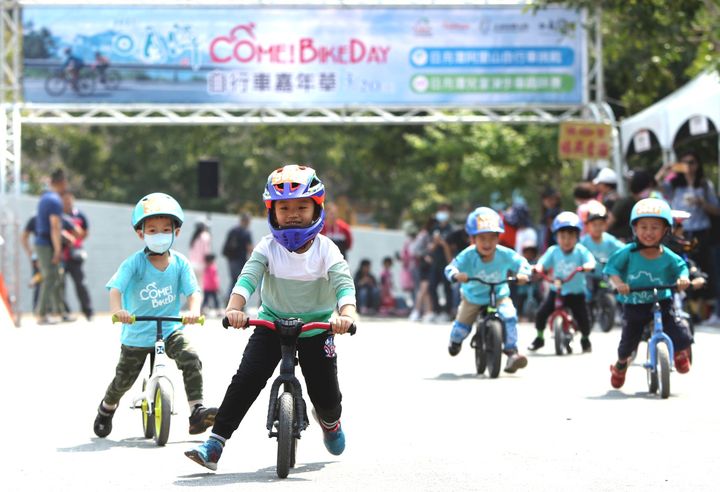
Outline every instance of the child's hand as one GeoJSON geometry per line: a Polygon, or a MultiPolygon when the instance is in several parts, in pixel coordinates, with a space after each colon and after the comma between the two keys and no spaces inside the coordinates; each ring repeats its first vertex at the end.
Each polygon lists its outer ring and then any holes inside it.
{"type": "Polygon", "coordinates": [[[529,278],[528,275],[522,274],[517,274],[516,276],[517,282],[519,285],[523,285],[529,282],[529,278]]]}
{"type": "Polygon", "coordinates": [[[113,316],[117,318],[119,322],[126,324],[128,324],[132,323],[133,318],[131,314],[125,310],[121,309],[112,314],[114,315],[113,316]]]}
{"type": "Polygon", "coordinates": [[[469,276],[465,273],[460,272],[454,275],[454,279],[456,282],[463,283],[467,282],[469,277],[467,277],[469,276]]]}
{"type": "Polygon", "coordinates": [[[334,333],[339,334],[343,334],[347,332],[354,323],[354,319],[349,316],[340,315],[330,319],[331,328],[334,333]]]}
{"type": "Polygon", "coordinates": [[[230,326],[236,328],[246,328],[249,317],[242,311],[238,310],[230,309],[232,310],[226,310],[225,314],[229,322],[230,326]]]}
{"type": "Polygon", "coordinates": [[[617,291],[621,294],[626,295],[630,294],[630,287],[627,283],[621,282],[617,282],[615,286],[617,291]]]}
{"type": "Polygon", "coordinates": [[[590,272],[594,271],[596,267],[596,263],[587,263],[583,265],[583,270],[586,272],[590,272]]]}
{"type": "Polygon", "coordinates": [[[193,324],[197,323],[200,317],[200,313],[196,312],[189,311],[182,314],[181,317],[183,321],[183,324],[193,324]]]}
{"type": "Polygon", "coordinates": [[[686,277],[682,277],[677,280],[677,285],[679,290],[682,291],[686,290],[690,286],[690,282],[688,278],[686,277]]]}
{"type": "Polygon", "coordinates": [[[703,277],[697,277],[690,282],[691,284],[693,289],[700,289],[704,287],[706,283],[706,279],[703,277]]]}

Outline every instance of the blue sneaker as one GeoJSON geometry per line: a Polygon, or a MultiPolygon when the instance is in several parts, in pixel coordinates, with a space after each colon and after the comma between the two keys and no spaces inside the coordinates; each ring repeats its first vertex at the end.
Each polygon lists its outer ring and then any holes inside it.
{"type": "Polygon", "coordinates": [[[223,449],[223,444],[218,440],[212,437],[195,448],[184,453],[187,457],[199,464],[211,470],[215,471],[217,468],[217,463],[221,456],[223,449]]]}
{"type": "Polygon", "coordinates": [[[328,430],[319,419],[314,408],[313,407],[312,413],[315,420],[319,423],[323,433],[323,442],[328,452],[336,456],[341,455],[345,448],[345,437],[339,420],[333,430],[328,430]]]}

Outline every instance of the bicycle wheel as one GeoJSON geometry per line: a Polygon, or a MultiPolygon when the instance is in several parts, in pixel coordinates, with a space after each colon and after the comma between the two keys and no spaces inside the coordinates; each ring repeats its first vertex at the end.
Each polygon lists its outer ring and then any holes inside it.
{"type": "Polygon", "coordinates": [[[104,84],[106,89],[111,90],[115,90],[119,88],[121,81],[121,76],[119,72],[115,70],[108,70],[105,75],[105,82],[104,84]]]}
{"type": "Polygon", "coordinates": [[[67,87],[67,82],[62,72],[56,72],[46,78],[45,83],[45,89],[48,94],[52,96],[58,96],[62,95],[65,91],[67,87]]]}
{"type": "Polygon", "coordinates": [[[154,399],[154,435],[155,441],[158,446],[164,446],[167,442],[169,435],[172,409],[171,394],[166,382],[159,379],[155,392],[154,399]]]}
{"type": "Polygon", "coordinates": [[[563,319],[561,316],[557,316],[552,319],[551,325],[554,337],[555,353],[560,356],[564,354],[565,349],[565,334],[563,328],[563,319]]]}
{"type": "MultiPolygon", "coordinates": [[[[655,367],[650,367],[646,368],[647,374],[648,389],[651,394],[655,394],[658,389],[658,377],[657,366],[655,367]]],[[[647,358],[648,364],[650,361],[650,343],[648,343],[647,350],[647,358]]]]}
{"type": "Polygon", "coordinates": [[[475,361],[477,374],[483,374],[486,368],[487,360],[484,345],[484,324],[481,322],[477,322],[475,333],[471,342],[471,347],[475,349],[475,361]]]}
{"type": "Polygon", "coordinates": [[[485,352],[486,356],[488,373],[491,378],[497,378],[500,372],[502,348],[502,325],[498,320],[492,319],[487,322],[485,326],[485,352]]]}
{"type": "Polygon", "coordinates": [[[79,95],[86,96],[92,94],[95,90],[95,79],[93,75],[86,72],[82,72],[79,76],[77,82],[77,91],[79,95]]]}
{"type": "Polygon", "coordinates": [[[287,478],[290,467],[294,465],[293,460],[293,449],[295,439],[293,434],[294,404],[293,394],[286,392],[279,397],[278,408],[278,430],[277,474],[279,478],[287,478]]]}
{"type": "MultiPolygon", "coordinates": [[[[153,417],[149,412],[149,404],[147,399],[143,399],[141,405],[141,412],[143,428],[143,433],[145,438],[153,438],[155,431],[155,421],[153,417]]],[[[142,388],[144,394],[148,380],[144,380],[142,388]]]]}
{"type": "Polygon", "coordinates": [[[669,350],[667,344],[664,342],[659,342],[657,347],[659,390],[661,398],[665,399],[669,397],[670,393],[670,365],[669,350]]]}
{"type": "Polygon", "coordinates": [[[598,322],[600,327],[603,332],[609,332],[612,328],[614,324],[616,311],[616,302],[614,297],[609,293],[605,293],[600,297],[599,302],[598,322]]]}

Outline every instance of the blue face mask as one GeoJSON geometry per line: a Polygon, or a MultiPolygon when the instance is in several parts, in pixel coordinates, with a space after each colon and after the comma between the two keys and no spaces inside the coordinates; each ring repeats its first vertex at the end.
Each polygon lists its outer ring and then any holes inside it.
{"type": "Polygon", "coordinates": [[[149,250],[155,253],[163,254],[169,250],[173,243],[175,237],[173,233],[159,233],[155,234],[144,234],[144,241],[149,250]]]}

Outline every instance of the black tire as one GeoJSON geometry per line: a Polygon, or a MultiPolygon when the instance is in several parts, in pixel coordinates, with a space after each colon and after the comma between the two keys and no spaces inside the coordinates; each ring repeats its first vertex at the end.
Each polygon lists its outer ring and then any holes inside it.
{"type": "Polygon", "coordinates": [[[488,374],[491,378],[497,378],[500,373],[502,350],[502,325],[500,321],[492,319],[486,323],[485,334],[485,349],[488,374]]]}
{"type": "Polygon", "coordinates": [[[116,70],[108,70],[105,74],[105,81],[104,85],[106,89],[111,90],[115,90],[119,88],[122,79],[120,73],[116,70]]]}
{"type": "Polygon", "coordinates": [[[659,390],[661,398],[665,399],[669,397],[670,393],[670,372],[671,368],[670,364],[669,351],[666,342],[659,342],[657,348],[659,390]]]}
{"type": "MultiPolygon", "coordinates": [[[[149,404],[147,400],[143,399],[141,403],[141,411],[144,437],[148,439],[153,438],[155,431],[155,421],[153,417],[149,412],[149,404]]],[[[142,391],[144,392],[147,384],[147,380],[143,380],[142,391]]]]}
{"type": "Polygon", "coordinates": [[[563,319],[560,315],[553,318],[551,327],[553,332],[554,338],[555,351],[556,355],[561,356],[563,355],[566,349],[565,346],[565,334],[563,328],[563,319]]]}
{"type": "Polygon", "coordinates": [[[613,327],[615,321],[616,309],[616,299],[609,293],[603,293],[598,301],[598,324],[603,332],[609,332],[613,327]]]}
{"type": "Polygon", "coordinates": [[[487,366],[487,359],[484,345],[485,341],[485,332],[484,325],[481,321],[476,324],[476,330],[471,345],[475,350],[475,361],[477,374],[483,374],[487,366]]]}
{"type": "Polygon", "coordinates": [[[154,421],[155,441],[158,446],[163,446],[167,443],[169,436],[172,411],[171,391],[166,381],[160,379],[156,388],[154,396],[154,405],[153,412],[154,421]]]}
{"type": "Polygon", "coordinates": [[[294,409],[294,403],[293,394],[286,392],[280,395],[278,403],[278,435],[277,439],[278,443],[277,462],[277,474],[279,478],[287,478],[289,470],[294,464],[293,450],[295,440],[293,431],[294,409]]]}
{"type": "MultiPolygon", "coordinates": [[[[652,394],[657,393],[658,387],[658,370],[657,366],[655,367],[646,369],[647,373],[648,390],[652,394]]],[[[648,342],[647,353],[647,361],[650,362],[650,345],[648,342]]]]}
{"type": "Polygon", "coordinates": [[[45,89],[48,94],[52,96],[59,96],[63,94],[67,88],[68,83],[64,76],[62,72],[55,72],[46,78],[45,83],[45,89]]]}

